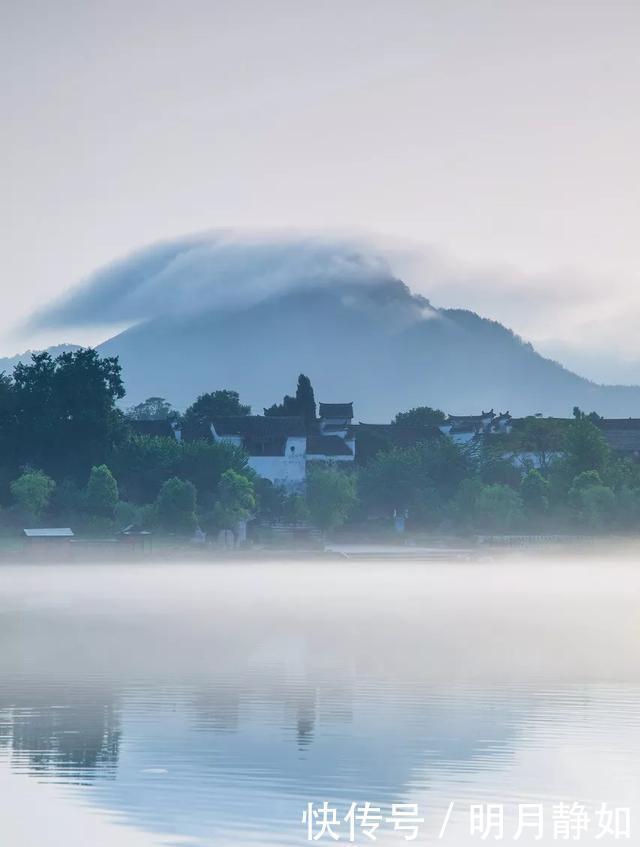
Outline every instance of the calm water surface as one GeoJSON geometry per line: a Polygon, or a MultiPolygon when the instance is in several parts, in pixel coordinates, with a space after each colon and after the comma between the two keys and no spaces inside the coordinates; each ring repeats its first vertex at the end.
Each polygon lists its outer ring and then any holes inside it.
{"type": "MultiPolygon", "coordinates": [[[[517,826],[518,803],[543,805],[544,844],[561,843],[553,834],[553,807],[561,802],[583,804],[593,818],[581,843],[619,844],[607,836],[595,842],[595,809],[602,804],[631,807],[633,843],[640,840],[640,570],[632,564],[516,561],[493,564],[360,563],[263,565],[4,566],[0,573],[0,843],[14,846],[304,844],[308,833],[300,818],[308,803],[328,802],[343,818],[352,803],[369,801],[388,817],[392,803],[416,803],[423,820],[416,843],[462,845],[483,843],[469,832],[469,804],[504,804],[504,841],[510,842],[517,826]],[[442,840],[437,836],[449,809],[451,813],[442,840]]],[[[404,835],[387,822],[376,833],[378,843],[405,844],[404,835]]],[[[535,843],[532,830],[515,843],[535,843]]],[[[334,829],[348,843],[345,822],[334,829]]],[[[374,843],[359,833],[356,843],[374,843]]]]}

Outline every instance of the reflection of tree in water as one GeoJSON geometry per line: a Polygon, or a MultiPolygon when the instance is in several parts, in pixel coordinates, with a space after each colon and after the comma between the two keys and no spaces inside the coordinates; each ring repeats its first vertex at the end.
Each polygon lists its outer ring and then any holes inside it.
{"type": "Polygon", "coordinates": [[[44,695],[39,693],[29,696],[24,693],[10,700],[6,695],[0,703],[0,745],[11,749],[13,769],[34,774],[57,776],[66,780],[79,781],[91,780],[99,771],[101,777],[112,777],[118,760],[121,731],[119,714],[112,693],[76,691],[44,695]]]}
{"type": "Polygon", "coordinates": [[[313,741],[316,717],[316,706],[315,697],[308,696],[299,701],[297,712],[297,739],[299,748],[302,749],[308,746],[313,741]]]}

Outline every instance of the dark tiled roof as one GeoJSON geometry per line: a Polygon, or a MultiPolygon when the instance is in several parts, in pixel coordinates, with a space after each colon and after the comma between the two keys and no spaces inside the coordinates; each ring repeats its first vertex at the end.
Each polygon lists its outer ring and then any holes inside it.
{"type": "Polygon", "coordinates": [[[131,431],[137,435],[174,438],[175,436],[174,430],[171,424],[168,420],[130,420],[131,431]]]}
{"type": "Polygon", "coordinates": [[[347,403],[319,403],[319,417],[326,419],[353,419],[353,402],[347,403]]]}
{"type": "Polygon", "coordinates": [[[444,423],[446,424],[461,425],[469,426],[475,424],[480,424],[489,417],[493,417],[493,415],[485,414],[480,415],[449,415],[444,423]]]}
{"type": "Polygon", "coordinates": [[[305,423],[303,417],[256,416],[240,416],[216,417],[211,420],[218,436],[239,436],[243,438],[273,438],[304,437],[306,433],[305,423]]]}
{"type": "Polygon", "coordinates": [[[328,436],[309,436],[307,440],[307,455],[344,456],[352,456],[353,452],[343,439],[335,435],[328,436]]]}
{"type": "Polygon", "coordinates": [[[437,426],[406,426],[402,424],[370,424],[361,422],[356,426],[351,426],[349,429],[350,434],[357,436],[367,434],[378,435],[386,438],[393,442],[403,446],[417,443],[434,438],[441,437],[442,434],[437,426]]]}
{"type": "Polygon", "coordinates": [[[628,418],[621,419],[602,419],[597,422],[610,448],[616,452],[627,454],[640,454],[640,419],[628,418]]]}
{"type": "Polygon", "coordinates": [[[635,430],[640,431],[640,418],[623,418],[619,419],[601,419],[597,421],[597,425],[604,430],[620,430],[631,431],[635,430]]]}

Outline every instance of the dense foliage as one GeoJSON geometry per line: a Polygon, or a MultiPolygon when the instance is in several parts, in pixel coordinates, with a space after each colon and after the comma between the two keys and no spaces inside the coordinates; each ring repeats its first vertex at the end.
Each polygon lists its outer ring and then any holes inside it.
{"type": "MultiPolygon", "coordinates": [[[[527,418],[515,422],[512,432],[494,434],[461,446],[438,430],[444,414],[425,405],[398,414],[384,436],[372,436],[358,462],[308,463],[306,488],[291,493],[255,476],[242,449],[212,440],[208,427],[211,417],[251,413],[235,391],[223,388],[200,396],[180,417],[163,397],[152,397],[123,414],[116,404],[125,394],[116,358],[100,358],[94,350],[79,349],[53,358],[47,354],[34,355],[30,364],[17,365],[12,377],[0,374],[0,523],[6,527],[37,525],[72,526],[81,532],[112,532],[130,525],[189,535],[197,526],[213,534],[249,520],[268,525],[283,524],[312,527],[331,533],[343,528],[360,532],[377,525],[391,530],[400,521],[410,529],[462,534],[627,532],[640,530],[640,464],[611,453],[595,415],[575,410],[573,419],[527,418]],[[147,436],[139,420],[153,424],[147,436]],[[170,424],[182,429],[183,438],[177,438],[170,424]]],[[[295,414],[305,418],[309,433],[317,432],[315,396],[309,378],[300,374],[296,394],[265,410],[272,415],[295,414]]]]}

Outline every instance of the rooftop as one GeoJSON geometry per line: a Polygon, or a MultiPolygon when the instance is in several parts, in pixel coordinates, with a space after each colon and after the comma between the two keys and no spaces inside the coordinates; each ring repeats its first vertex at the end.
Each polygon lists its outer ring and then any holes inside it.
{"type": "Polygon", "coordinates": [[[621,418],[619,419],[601,419],[596,422],[598,426],[604,430],[640,430],[640,418],[621,418]]]}
{"type": "Polygon", "coordinates": [[[322,419],[353,419],[353,402],[343,403],[320,403],[319,405],[319,417],[322,419]]]}
{"type": "Polygon", "coordinates": [[[307,434],[304,417],[254,416],[229,416],[212,418],[211,422],[218,436],[238,436],[244,438],[274,438],[303,437],[307,434]]]}
{"type": "Polygon", "coordinates": [[[23,531],[24,535],[29,538],[69,538],[74,536],[73,531],[69,528],[25,528],[23,531]]]}

